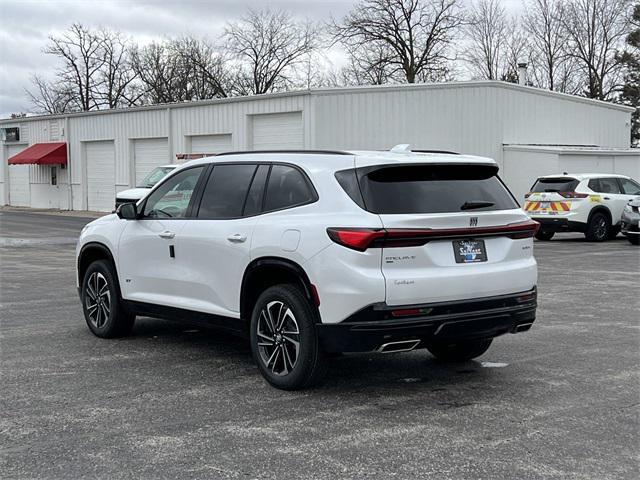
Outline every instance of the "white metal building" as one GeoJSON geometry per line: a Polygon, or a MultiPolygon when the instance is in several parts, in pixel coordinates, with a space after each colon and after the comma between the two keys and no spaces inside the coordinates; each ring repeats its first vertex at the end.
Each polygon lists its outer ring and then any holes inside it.
{"type": "Polygon", "coordinates": [[[107,211],[112,210],[116,192],[133,186],[155,166],[175,162],[177,153],[215,153],[232,150],[306,149],[387,149],[398,143],[408,143],[417,149],[439,149],[493,157],[501,164],[503,178],[520,199],[537,176],[569,170],[624,173],[640,179],[640,151],[628,149],[632,108],[498,81],[476,81],[455,83],[400,85],[315,90],[62,115],[0,120],[0,127],[7,138],[1,143],[0,203],[20,206],[107,211]],[[66,142],[67,163],[65,167],[48,165],[36,158],[25,165],[9,165],[10,159],[29,146],[51,142],[66,142]]]}

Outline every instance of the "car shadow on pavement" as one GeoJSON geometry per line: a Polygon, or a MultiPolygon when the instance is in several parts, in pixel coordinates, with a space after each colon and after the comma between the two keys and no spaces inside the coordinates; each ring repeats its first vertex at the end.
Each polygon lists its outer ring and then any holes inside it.
{"type": "MultiPolygon", "coordinates": [[[[475,390],[474,383],[480,385],[490,378],[499,375],[494,368],[485,368],[480,360],[454,364],[440,362],[430,355],[425,348],[406,353],[381,354],[375,353],[344,354],[329,358],[327,375],[322,383],[310,391],[323,396],[335,396],[365,394],[382,391],[391,395],[396,391],[403,396],[407,390],[427,390],[433,393],[441,392],[449,394],[454,391],[461,393],[459,401],[464,405],[470,390],[475,390]]],[[[171,354],[176,362],[183,364],[193,359],[193,368],[208,368],[207,364],[223,365],[228,368],[216,369],[216,375],[229,375],[229,378],[218,378],[222,382],[231,382],[239,373],[253,376],[261,381],[260,375],[253,361],[247,340],[211,327],[147,318],[138,318],[131,336],[126,338],[127,342],[161,342],[161,347],[171,354]]],[[[281,392],[287,396],[296,392],[281,392]]],[[[507,364],[491,364],[497,366],[507,366],[507,364]]],[[[210,378],[212,383],[217,382],[216,378],[210,378]]],[[[265,382],[264,389],[271,389],[265,382]]]]}

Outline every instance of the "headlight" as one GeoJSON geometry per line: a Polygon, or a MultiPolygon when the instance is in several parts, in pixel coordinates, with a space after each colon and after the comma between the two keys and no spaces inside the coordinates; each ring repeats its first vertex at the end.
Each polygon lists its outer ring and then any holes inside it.
{"type": "Polygon", "coordinates": [[[624,208],[625,211],[631,213],[633,210],[631,204],[626,204],[624,208]]]}

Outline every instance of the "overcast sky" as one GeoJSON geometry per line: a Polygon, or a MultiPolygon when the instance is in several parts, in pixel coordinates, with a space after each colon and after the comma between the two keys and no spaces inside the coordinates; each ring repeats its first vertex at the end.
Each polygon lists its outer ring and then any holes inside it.
{"type": "MultiPolygon", "coordinates": [[[[72,22],[79,22],[90,27],[105,27],[123,32],[136,42],[142,43],[168,36],[177,36],[187,33],[214,39],[220,35],[226,22],[239,18],[248,7],[259,8],[268,6],[290,10],[295,16],[317,20],[326,20],[332,15],[338,18],[346,13],[357,0],[125,0],[0,0],[0,118],[4,118],[13,112],[29,111],[30,105],[23,89],[30,87],[30,76],[35,73],[51,78],[57,63],[56,58],[41,53],[49,35],[63,32],[72,22]]],[[[521,0],[502,0],[509,11],[520,9],[521,0]]]]}

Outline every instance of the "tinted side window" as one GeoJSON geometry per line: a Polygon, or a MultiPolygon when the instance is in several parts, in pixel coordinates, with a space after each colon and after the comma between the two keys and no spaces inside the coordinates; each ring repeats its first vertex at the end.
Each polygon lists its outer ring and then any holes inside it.
{"type": "Polygon", "coordinates": [[[629,195],[640,195],[640,185],[634,181],[629,179],[621,178],[620,181],[622,188],[623,193],[629,195]]]}
{"type": "Polygon", "coordinates": [[[269,170],[269,165],[260,165],[254,176],[245,204],[243,215],[246,216],[256,215],[262,211],[262,203],[264,190],[267,177],[269,170]]]}
{"type": "Polygon", "coordinates": [[[599,178],[600,193],[609,193],[616,194],[621,193],[617,180],[614,178],[599,178]]]}
{"type": "Polygon", "coordinates": [[[592,179],[588,181],[588,186],[592,191],[596,192],[600,192],[601,190],[600,186],[599,179],[592,179]]]}
{"type": "Polygon", "coordinates": [[[185,217],[193,192],[204,167],[195,167],[179,172],[161,185],[151,194],[146,202],[143,216],[149,218],[180,218],[185,217]]]}
{"type": "Polygon", "coordinates": [[[265,206],[265,211],[270,211],[294,206],[306,203],[314,200],[315,196],[303,174],[295,168],[283,165],[273,165],[270,174],[267,188],[265,206]]]}
{"type": "Polygon", "coordinates": [[[256,168],[254,164],[239,164],[235,165],[215,165],[205,187],[199,209],[197,217],[203,219],[221,219],[241,217],[246,196],[256,168]]]}

